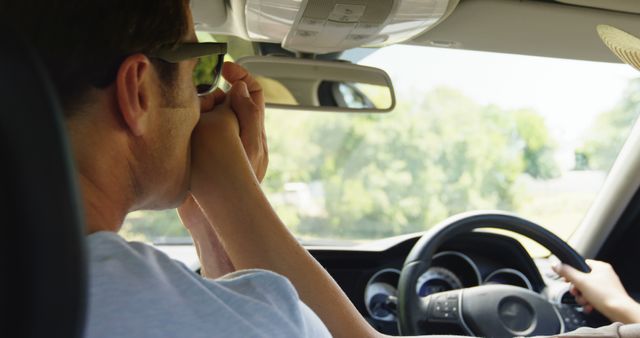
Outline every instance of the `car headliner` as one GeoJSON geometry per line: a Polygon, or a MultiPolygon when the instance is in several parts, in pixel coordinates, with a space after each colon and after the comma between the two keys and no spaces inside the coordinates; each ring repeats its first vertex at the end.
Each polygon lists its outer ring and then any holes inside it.
{"type": "MultiPolygon", "coordinates": [[[[627,8],[636,8],[635,13],[604,9],[586,7],[545,0],[461,0],[452,14],[437,26],[407,42],[406,44],[430,46],[449,46],[453,48],[551,57],[610,62],[620,62],[600,41],[595,30],[597,24],[610,24],[635,35],[640,35],[640,2],[622,0],[627,8]]],[[[197,29],[223,35],[237,36],[250,41],[245,28],[244,6],[245,0],[192,0],[194,20],[197,29]]],[[[571,2],[584,2],[584,0],[572,0],[571,2]]]]}

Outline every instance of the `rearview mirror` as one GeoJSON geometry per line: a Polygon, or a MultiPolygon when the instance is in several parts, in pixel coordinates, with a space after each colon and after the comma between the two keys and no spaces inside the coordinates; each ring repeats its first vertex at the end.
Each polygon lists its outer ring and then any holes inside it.
{"type": "Polygon", "coordinates": [[[391,81],[387,73],[380,69],[357,65],[342,61],[327,61],[281,57],[272,57],[252,56],[239,59],[236,63],[246,68],[260,83],[263,88],[267,107],[286,109],[309,110],[337,112],[367,112],[380,113],[392,111],[395,106],[395,95],[391,81]]]}

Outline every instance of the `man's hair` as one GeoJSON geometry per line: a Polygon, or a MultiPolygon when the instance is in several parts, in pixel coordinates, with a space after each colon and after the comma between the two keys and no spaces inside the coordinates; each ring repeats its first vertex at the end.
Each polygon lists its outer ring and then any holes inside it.
{"type": "MultiPolygon", "coordinates": [[[[67,117],[73,115],[76,105],[83,103],[82,99],[91,88],[105,88],[114,81],[121,62],[128,56],[137,53],[151,53],[161,48],[170,47],[183,39],[188,30],[187,10],[188,2],[183,0],[0,0],[0,19],[11,26],[34,46],[47,69],[57,91],[67,117]]],[[[176,65],[152,59],[163,82],[173,82],[176,65]]]]}

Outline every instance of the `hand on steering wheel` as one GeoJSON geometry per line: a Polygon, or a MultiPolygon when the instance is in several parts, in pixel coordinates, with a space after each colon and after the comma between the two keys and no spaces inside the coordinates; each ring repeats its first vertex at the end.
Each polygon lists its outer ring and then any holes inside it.
{"type": "Polygon", "coordinates": [[[508,285],[487,285],[439,293],[422,298],[416,292],[417,278],[430,268],[433,257],[444,242],[460,234],[487,227],[505,229],[525,236],[537,242],[546,248],[561,261],[583,272],[591,271],[583,258],[565,242],[551,232],[532,222],[507,213],[493,212],[489,213],[468,213],[449,218],[423,235],[408,255],[401,272],[398,288],[398,318],[402,335],[411,335],[426,334],[429,321],[449,322],[461,326],[470,335],[490,337],[507,337],[533,335],[554,335],[564,331],[564,322],[558,309],[549,300],[530,290],[508,285]]]}

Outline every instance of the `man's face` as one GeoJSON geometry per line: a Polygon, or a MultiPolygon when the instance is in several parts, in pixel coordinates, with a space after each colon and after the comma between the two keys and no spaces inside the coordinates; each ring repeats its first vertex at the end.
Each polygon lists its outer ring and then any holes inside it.
{"type": "MultiPolygon", "coordinates": [[[[190,145],[191,135],[200,117],[200,102],[191,77],[197,62],[194,58],[178,63],[176,75],[172,84],[165,84],[163,90],[159,90],[158,94],[159,108],[155,114],[153,121],[153,128],[154,132],[150,144],[144,145],[148,151],[148,156],[139,172],[139,179],[144,187],[146,200],[142,202],[141,207],[147,209],[164,209],[178,206],[185,198],[189,188],[190,178],[190,145]]],[[[191,16],[189,12],[189,31],[184,41],[197,41],[191,20],[191,16]]]]}

